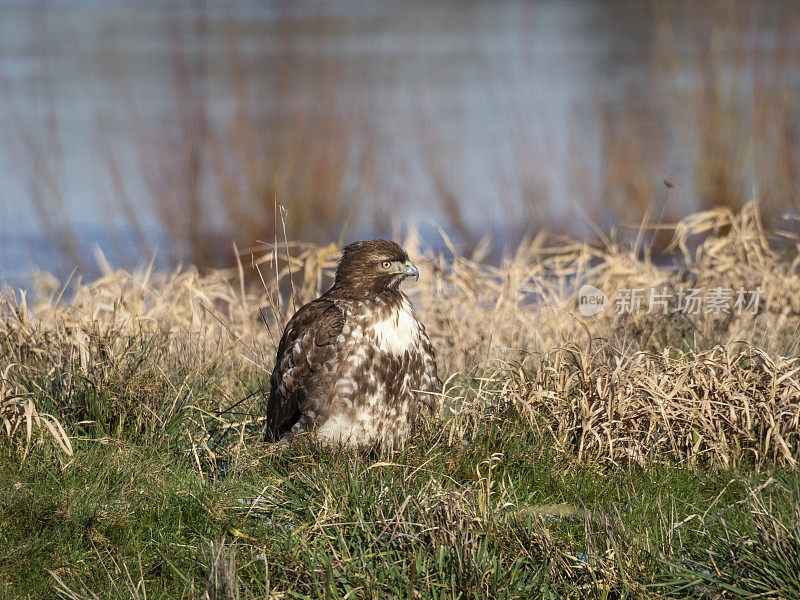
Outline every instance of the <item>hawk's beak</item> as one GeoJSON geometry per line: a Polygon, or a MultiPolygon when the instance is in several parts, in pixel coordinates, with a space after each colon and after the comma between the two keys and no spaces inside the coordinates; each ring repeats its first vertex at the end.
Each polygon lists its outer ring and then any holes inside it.
{"type": "Polygon", "coordinates": [[[408,260],[405,264],[407,268],[403,273],[407,276],[414,276],[418,282],[419,276],[419,272],[417,268],[414,264],[409,261],[408,260]]]}

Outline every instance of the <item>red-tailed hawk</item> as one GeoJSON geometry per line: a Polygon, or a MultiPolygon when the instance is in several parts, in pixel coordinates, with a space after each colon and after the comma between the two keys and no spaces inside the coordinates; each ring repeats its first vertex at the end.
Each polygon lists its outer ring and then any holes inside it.
{"type": "Polygon", "coordinates": [[[418,278],[418,270],[398,244],[384,239],[352,243],[345,247],[336,272],[333,286],[320,297],[301,307],[287,324],[278,348],[276,362],[271,378],[271,390],[267,410],[267,439],[288,441],[296,434],[309,431],[328,442],[344,444],[349,447],[379,444],[386,450],[402,445],[422,407],[435,407],[438,383],[434,350],[423,325],[416,317],[409,299],[398,287],[409,275],[418,278]]]}

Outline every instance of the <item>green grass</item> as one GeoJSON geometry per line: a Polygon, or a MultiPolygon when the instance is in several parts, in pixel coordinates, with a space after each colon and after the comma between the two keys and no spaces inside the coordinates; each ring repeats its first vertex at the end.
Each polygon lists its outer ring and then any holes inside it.
{"type": "Polygon", "coordinates": [[[55,597],[56,575],[75,597],[141,597],[140,580],[149,598],[199,598],[211,581],[209,598],[264,598],[269,592],[304,598],[384,597],[405,598],[718,597],[743,597],[783,585],[783,598],[798,597],[797,567],[799,477],[796,470],[767,473],[701,470],[663,463],[647,469],[582,463],[537,436],[517,415],[491,417],[470,443],[447,444],[437,427],[423,428],[403,452],[384,458],[372,452],[342,452],[303,442],[278,455],[251,439],[252,453],[232,460],[223,478],[199,464],[190,450],[166,436],[152,444],[117,438],[77,440],[70,461],[48,445],[38,444],[23,462],[20,452],[5,450],[0,473],[0,590],[9,598],[55,597]],[[769,505],[768,521],[759,511],[755,498],[769,505]],[[783,552],[765,551],[770,535],[783,552]],[[788,530],[774,533],[781,522],[788,530]]]}
{"type": "MultiPolygon", "coordinates": [[[[423,422],[402,451],[387,456],[368,449],[346,452],[302,438],[283,450],[262,442],[263,398],[274,355],[275,333],[286,317],[275,304],[286,269],[264,282],[264,293],[239,289],[220,271],[201,276],[195,270],[143,277],[122,273],[76,287],[69,301],[45,297],[30,309],[23,294],[0,302],[0,597],[89,599],[440,598],[800,598],[800,458],[797,311],[800,288],[796,257],[772,251],[753,205],[739,215],[719,211],[696,215],[680,226],[679,242],[704,233],[702,252],[683,256],[692,278],[707,287],[761,287],[767,300],[758,315],[690,320],[606,313],[581,321],[574,315],[574,293],[554,291],[537,304],[525,300],[543,281],[557,288],[583,278],[600,288],[682,286],[683,276],[612,248],[601,255],[581,244],[553,251],[535,244],[521,249],[514,262],[500,268],[428,255],[429,276],[418,283],[416,305],[433,338],[445,384],[441,419],[423,422]],[[263,306],[273,307],[273,319],[259,320],[263,306]]],[[[318,274],[334,266],[330,248],[308,248],[293,257],[301,299],[318,296],[318,274]]]]}

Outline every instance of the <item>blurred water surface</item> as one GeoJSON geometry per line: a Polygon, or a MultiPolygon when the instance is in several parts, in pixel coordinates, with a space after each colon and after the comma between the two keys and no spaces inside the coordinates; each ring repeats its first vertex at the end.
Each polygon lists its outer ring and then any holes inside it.
{"type": "Polygon", "coordinates": [[[241,246],[276,235],[276,203],[284,206],[289,238],[335,241],[346,223],[348,239],[391,233],[393,224],[417,223],[426,239],[436,244],[435,222],[463,240],[490,234],[503,241],[542,228],[589,236],[594,227],[633,226],[648,213],[674,218],[708,205],[744,201],[761,179],[781,180],[787,191],[769,200],[771,211],[794,210],[798,167],[769,159],[766,143],[778,157],[797,150],[797,11],[788,3],[721,3],[699,11],[694,4],[582,1],[487,2],[457,1],[225,2],[65,1],[0,3],[0,277],[18,283],[33,264],[63,274],[88,257],[97,243],[114,265],[134,266],[158,247],[159,260],[224,264],[233,239],[241,246]],[[765,172],[758,155],[781,173],[765,172]],[[699,164],[718,156],[724,166],[699,164]]]}

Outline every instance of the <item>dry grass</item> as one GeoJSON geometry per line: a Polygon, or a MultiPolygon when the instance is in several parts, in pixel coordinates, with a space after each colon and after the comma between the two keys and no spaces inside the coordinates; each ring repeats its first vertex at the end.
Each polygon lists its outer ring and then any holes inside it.
{"type": "MultiPolygon", "coordinates": [[[[25,447],[24,453],[26,456],[30,446],[34,428],[46,431],[67,455],[72,455],[72,446],[68,435],[59,421],[50,415],[37,411],[35,398],[38,390],[26,388],[15,383],[19,379],[14,376],[14,371],[26,369],[25,365],[9,360],[3,360],[0,375],[0,422],[10,442],[19,433],[24,431],[25,447]]],[[[3,308],[6,319],[12,318],[19,324],[30,323],[25,294],[21,292],[19,302],[13,301],[5,302],[3,308]]],[[[8,338],[3,338],[3,355],[4,359],[13,351],[7,346],[8,338]]]]}
{"type": "Polygon", "coordinates": [[[655,265],[641,248],[593,247],[577,241],[533,238],[500,265],[487,265],[480,255],[422,253],[413,232],[403,242],[422,270],[419,283],[408,288],[438,350],[444,387],[441,421],[425,421],[404,450],[389,456],[337,451],[304,439],[283,454],[261,441],[262,402],[280,327],[294,309],[326,287],[337,259],[337,248],[294,244],[249,249],[254,261],[231,271],[109,272],[92,282],[73,281],[66,288],[43,275],[33,296],[5,294],[0,325],[3,444],[12,486],[4,492],[0,532],[8,549],[0,557],[0,590],[52,586],[63,598],[138,597],[164,589],[185,597],[342,597],[349,594],[438,597],[442,589],[488,598],[503,597],[500,586],[513,582],[513,597],[529,597],[541,588],[572,597],[660,597],[653,580],[677,588],[775,590],[791,581],[795,547],[793,475],[800,452],[800,365],[797,358],[798,238],[784,238],[779,252],[765,233],[754,204],[737,214],[722,209],[691,216],[677,226],[674,246],[680,267],[655,265]],[[586,318],[577,309],[576,288],[586,281],[606,291],[612,305],[620,288],[761,287],[762,300],[758,314],[617,314],[611,309],[586,318]],[[737,541],[743,536],[777,549],[775,561],[737,541]],[[263,284],[249,287],[244,272],[252,269],[263,284]],[[736,504],[755,485],[752,505],[736,504]],[[764,470],[774,478],[771,486],[758,480],[764,470]],[[764,573],[756,579],[742,579],[741,573],[764,573]]]}
{"type": "MultiPolygon", "coordinates": [[[[800,450],[800,391],[797,319],[800,301],[796,237],[784,241],[781,254],[771,246],[752,203],[737,215],[724,209],[692,215],[677,226],[674,246],[680,250],[680,268],[655,265],[641,249],[597,248],[574,241],[537,238],[524,242],[500,267],[484,264],[479,257],[420,253],[416,236],[409,235],[404,244],[421,265],[422,277],[409,291],[434,340],[445,379],[446,433],[451,439],[470,439],[498,407],[524,415],[532,427],[583,459],[646,464],[652,460],[701,461],[725,466],[744,462],[795,464],[800,450]],[[762,290],[757,314],[620,313],[613,310],[620,289],[634,288],[678,291],[681,286],[762,290]],[[609,293],[609,307],[598,315],[583,318],[577,310],[576,287],[587,282],[609,293]]],[[[133,427],[136,431],[165,432],[176,416],[189,409],[206,432],[214,424],[242,432],[260,419],[255,399],[238,410],[254,412],[231,424],[216,416],[237,402],[237,395],[267,379],[281,323],[301,304],[318,295],[329,282],[337,257],[336,247],[293,245],[250,249],[263,286],[247,290],[243,280],[245,269],[201,275],[192,269],[169,274],[112,272],[91,283],[74,282],[67,302],[55,282],[42,276],[33,308],[6,297],[3,313],[3,403],[7,433],[15,432],[26,414],[27,430],[36,421],[64,440],[53,420],[34,411],[32,398],[55,395],[53,390],[39,389],[32,373],[59,373],[61,385],[73,390],[81,380],[92,379],[92,390],[60,413],[90,420],[106,415],[110,427],[133,427]]]]}
{"type": "Polygon", "coordinates": [[[532,427],[540,427],[585,458],[598,458],[614,464],[630,460],[645,464],[652,460],[701,460],[728,465],[748,456],[754,463],[776,462],[794,465],[800,450],[800,410],[797,313],[800,308],[800,280],[797,273],[796,247],[781,257],[769,245],[754,204],[737,214],[721,209],[691,216],[677,226],[675,246],[681,249],[681,268],[663,268],[634,252],[611,246],[598,250],[579,243],[554,245],[540,237],[521,247],[515,257],[498,270],[458,257],[449,271],[439,261],[436,299],[430,319],[438,333],[449,332],[438,342],[449,373],[481,366],[498,371],[485,380],[488,389],[478,396],[487,404],[508,401],[530,418],[532,427]],[[675,293],[682,287],[707,291],[717,288],[761,290],[759,314],[684,314],[676,312],[647,314],[646,299],[641,313],[617,313],[610,308],[593,317],[582,317],[576,309],[575,283],[589,283],[607,292],[613,308],[622,289],[675,293]],[[704,236],[695,251],[690,251],[688,239],[695,235],[704,236]]]}

